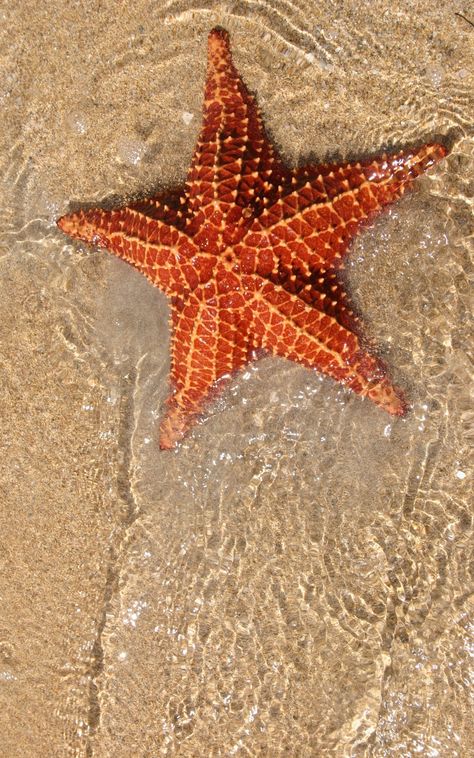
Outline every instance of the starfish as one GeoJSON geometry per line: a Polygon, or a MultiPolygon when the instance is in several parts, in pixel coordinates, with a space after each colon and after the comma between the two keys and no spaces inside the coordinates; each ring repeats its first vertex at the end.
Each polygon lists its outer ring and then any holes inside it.
{"type": "Polygon", "coordinates": [[[392,384],[382,362],[362,339],[360,319],[355,313],[340,274],[351,241],[361,227],[408,189],[415,178],[447,154],[446,148],[435,143],[359,161],[305,166],[289,170],[268,138],[257,106],[232,62],[228,32],[216,27],[209,33],[203,123],[186,182],[181,188],[114,209],[95,208],[67,214],[56,222],[62,231],[75,238],[107,250],[131,264],[169,297],[171,306],[171,392],[160,430],[160,448],[172,449],[198,418],[224,380],[262,352],[283,357],[327,375],[396,416],[405,414],[407,407],[401,391],[392,384]]]}

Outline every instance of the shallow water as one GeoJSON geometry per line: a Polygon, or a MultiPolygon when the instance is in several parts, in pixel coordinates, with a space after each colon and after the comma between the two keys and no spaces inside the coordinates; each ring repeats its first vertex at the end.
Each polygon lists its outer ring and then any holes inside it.
{"type": "Polygon", "coordinates": [[[472,429],[470,346],[469,241],[472,230],[472,28],[440,2],[346,4],[318,3],[149,3],[139,0],[127,9],[108,2],[16,4],[2,10],[1,104],[0,353],[2,364],[2,453],[0,677],[0,754],[10,757],[66,756],[466,756],[474,747],[468,699],[472,678],[472,603],[469,433],[472,429]],[[352,293],[397,382],[407,389],[413,411],[396,421],[318,374],[268,357],[239,374],[175,453],[158,452],[157,425],[167,390],[169,332],[167,301],[124,262],[67,242],[53,222],[73,202],[97,202],[183,181],[200,124],[207,32],[217,23],[230,30],[236,66],[258,98],[268,129],[290,165],[316,157],[352,156],[450,134],[453,153],[355,242],[348,270],[352,293]]]}

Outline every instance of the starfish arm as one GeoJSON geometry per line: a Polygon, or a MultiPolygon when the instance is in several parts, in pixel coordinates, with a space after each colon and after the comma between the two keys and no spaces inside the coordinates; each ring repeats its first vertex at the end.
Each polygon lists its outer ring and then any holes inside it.
{"type": "Polygon", "coordinates": [[[196,148],[187,180],[188,210],[195,218],[189,223],[195,233],[204,225],[201,236],[209,235],[209,228],[212,224],[213,208],[217,205],[222,213],[231,215],[231,220],[235,223],[246,221],[242,216],[243,208],[249,206],[259,212],[276,198],[284,180],[291,181],[291,173],[285,170],[276,151],[267,139],[260,114],[254,99],[249,93],[232,61],[228,33],[220,29],[213,29],[208,38],[208,68],[206,81],[202,130],[196,148]]]}
{"type": "Polygon", "coordinates": [[[185,193],[183,188],[176,188],[165,192],[162,192],[150,198],[144,198],[131,203],[127,207],[141,213],[149,218],[161,221],[182,231],[185,227],[186,222],[185,209],[185,193]]]}
{"type": "Polygon", "coordinates": [[[171,389],[167,412],[160,426],[160,449],[169,449],[175,446],[205,408],[208,402],[224,385],[224,380],[249,361],[249,346],[245,331],[242,327],[240,308],[243,298],[235,292],[225,295],[216,295],[214,289],[199,288],[184,299],[177,298],[172,306],[171,389]]]}
{"type": "Polygon", "coordinates": [[[144,214],[139,208],[141,203],[110,211],[98,208],[66,215],[60,218],[57,223],[60,229],[72,237],[108,250],[131,264],[168,295],[177,295],[198,285],[200,276],[206,277],[213,264],[209,254],[200,252],[189,237],[164,221],[144,214]]]}
{"type": "Polygon", "coordinates": [[[254,296],[250,303],[252,318],[249,331],[254,347],[264,349],[274,355],[289,359],[309,368],[314,368],[342,383],[358,394],[369,397],[376,404],[393,415],[404,415],[406,408],[401,392],[390,383],[383,363],[361,346],[358,335],[341,324],[339,319],[304,303],[282,287],[269,282],[260,282],[257,277],[248,277],[246,283],[248,293],[254,288],[254,296]]]}
{"type": "Polygon", "coordinates": [[[340,265],[352,239],[363,226],[387,205],[395,201],[409,189],[415,179],[443,157],[447,151],[440,144],[428,144],[416,150],[406,150],[390,156],[384,154],[380,158],[341,165],[331,164],[305,167],[294,172],[292,190],[267,209],[256,219],[243,239],[242,244],[257,250],[271,248],[275,249],[275,257],[280,259],[284,250],[291,265],[308,274],[313,267],[340,265]]]}

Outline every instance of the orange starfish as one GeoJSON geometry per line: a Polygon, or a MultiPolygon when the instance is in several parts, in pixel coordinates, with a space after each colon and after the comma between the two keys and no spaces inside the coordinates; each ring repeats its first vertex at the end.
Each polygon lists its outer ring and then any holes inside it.
{"type": "Polygon", "coordinates": [[[259,111],[233,64],[226,31],[216,28],[209,33],[203,126],[184,188],[112,210],[98,208],[65,215],[56,222],[71,237],[105,248],[134,266],[171,299],[172,352],[171,369],[172,391],[160,432],[160,448],[172,448],[192,425],[205,406],[217,381],[250,362],[258,348],[323,372],[394,415],[403,415],[406,408],[401,392],[391,384],[381,361],[362,344],[358,322],[338,274],[351,240],[366,221],[403,194],[416,178],[448,152],[440,144],[428,144],[418,148],[353,163],[310,165],[290,171],[266,136],[259,111]]]}

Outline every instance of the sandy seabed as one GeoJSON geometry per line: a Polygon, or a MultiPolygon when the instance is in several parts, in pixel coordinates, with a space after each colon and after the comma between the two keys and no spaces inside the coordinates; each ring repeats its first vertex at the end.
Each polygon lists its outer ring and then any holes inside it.
{"type": "Polygon", "coordinates": [[[469,289],[473,159],[473,29],[449,2],[421,0],[414,2],[218,2],[20,2],[0,7],[0,358],[1,362],[0,657],[0,754],[6,758],[209,756],[464,757],[474,751],[470,697],[472,693],[472,527],[469,438],[472,427],[469,289]],[[306,160],[357,156],[450,135],[453,152],[404,199],[356,240],[348,267],[351,290],[397,382],[406,388],[413,405],[408,417],[396,420],[313,372],[267,357],[239,376],[175,453],[160,453],[156,444],[157,425],[167,388],[169,334],[167,300],[124,263],[65,239],[53,222],[74,203],[126,197],[183,182],[200,125],[207,34],[216,23],[230,30],[236,64],[260,105],[269,131],[290,166],[306,160]]]}

